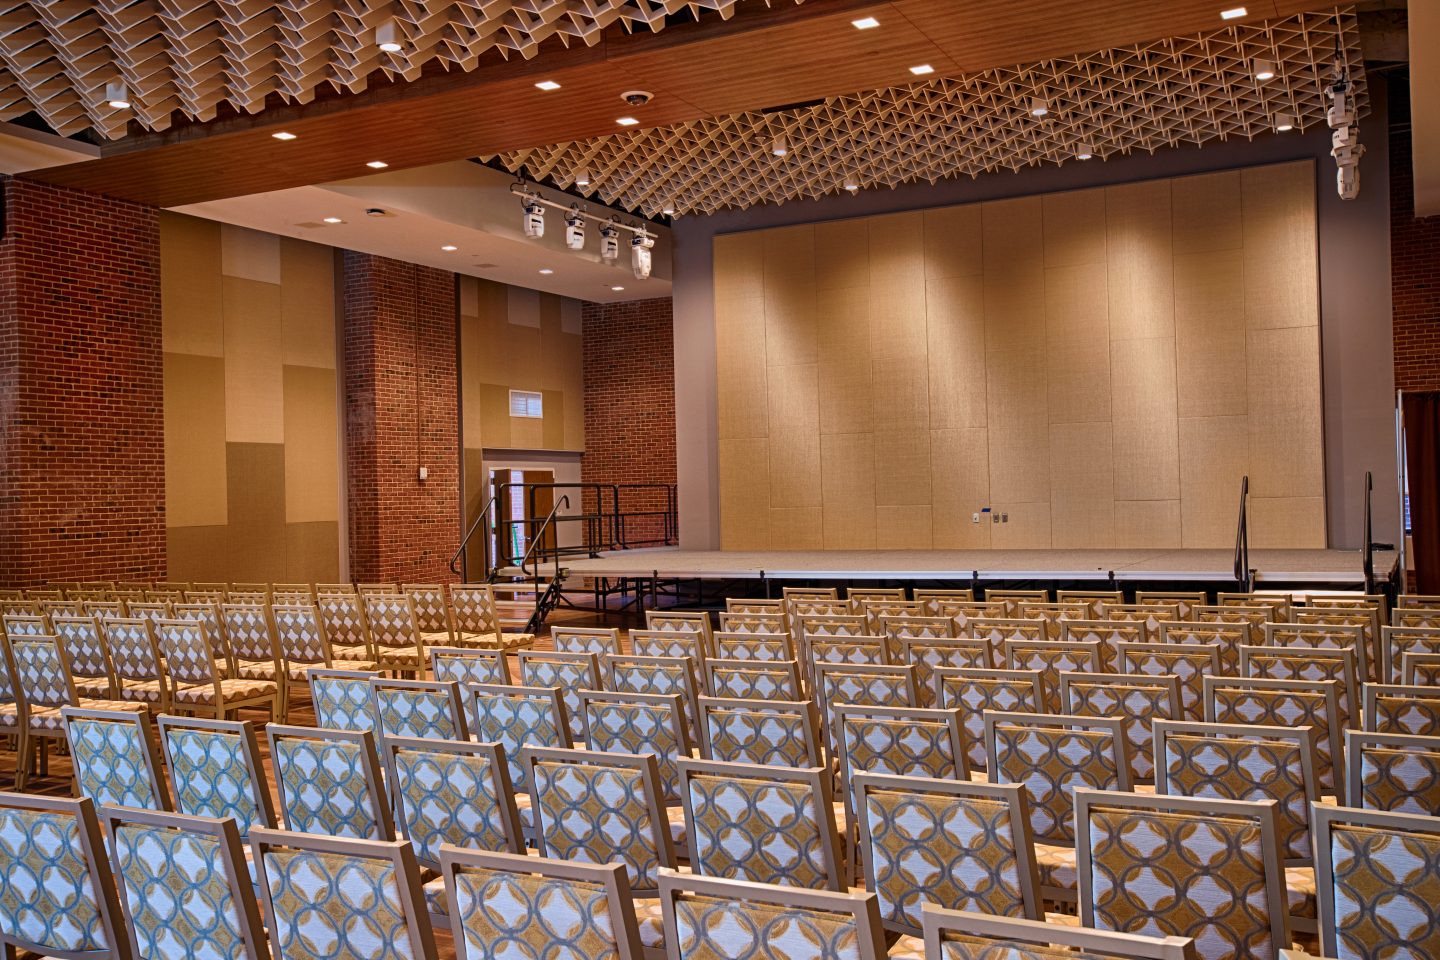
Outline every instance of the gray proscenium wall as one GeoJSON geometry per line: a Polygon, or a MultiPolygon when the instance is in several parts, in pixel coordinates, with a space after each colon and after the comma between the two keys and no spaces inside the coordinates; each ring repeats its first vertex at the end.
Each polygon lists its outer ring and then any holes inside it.
{"type": "Polygon", "coordinates": [[[1399,513],[1395,495],[1394,391],[1390,279],[1388,133],[1384,79],[1370,77],[1371,114],[1361,122],[1361,141],[1366,145],[1360,198],[1344,202],[1335,194],[1329,130],[1319,126],[1302,135],[1262,135],[1251,141],[1239,140],[1084,163],[1078,161],[931,185],[920,184],[679,219],[673,227],[673,286],[680,546],[689,549],[714,549],[719,543],[716,340],[713,303],[712,238],[721,234],[1198,173],[1312,157],[1316,159],[1328,534],[1331,548],[1357,548],[1362,540],[1362,489],[1365,470],[1375,472],[1375,531],[1378,539],[1392,540],[1398,535],[1399,513]]]}

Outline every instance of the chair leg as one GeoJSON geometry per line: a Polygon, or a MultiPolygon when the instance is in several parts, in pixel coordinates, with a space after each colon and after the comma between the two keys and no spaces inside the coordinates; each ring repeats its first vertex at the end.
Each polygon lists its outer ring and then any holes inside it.
{"type": "Polygon", "coordinates": [[[28,768],[30,760],[30,750],[31,746],[27,732],[22,730],[17,734],[16,753],[16,768],[14,780],[14,787],[17,792],[23,792],[28,778],[28,768]]]}

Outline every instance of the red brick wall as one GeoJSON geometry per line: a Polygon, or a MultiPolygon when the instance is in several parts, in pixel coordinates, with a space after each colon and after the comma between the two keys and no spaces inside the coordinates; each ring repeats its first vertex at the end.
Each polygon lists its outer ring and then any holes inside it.
{"type": "Polygon", "coordinates": [[[1408,83],[1396,82],[1389,84],[1391,92],[1390,116],[1391,256],[1395,386],[1401,390],[1440,390],[1440,215],[1416,219],[1413,208],[1412,150],[1408,103],[1408,83]]]}
{"type": "Polygon", "coordinates": [[[455,279],[452,273],[347,250],[343,256],[344,362],[350,577],[359,582],[429,582],[454,580],[447,563],[460,542],[459,441],[455,279]],[[417,479],[421,465],[429,470],[426,481],[417,479]]]}
{"type": "MultiPolygon", "coordinates": [[[[582,311],[585,412],[585,452],[582,459],[582,479],[587,482],[676,484],[674,372],[671,299],[666,298],[613,304],[584,303],[582,311]]],[[[663,490],[621,490],[621,511],[663,511],[667,505],[663,490]]],[[[633,545],[666,537],[663,517],[634,518],[626,524],[625,537],[633,545]]]]}
{"type": "Polygon", "coordinates": [[[5,178],[5,232],[0,244],[0,583],[23,585],[53,580],[164,578],[166,566],[163,391],[158,218],[155,209],[71,190],[5,178]]]}

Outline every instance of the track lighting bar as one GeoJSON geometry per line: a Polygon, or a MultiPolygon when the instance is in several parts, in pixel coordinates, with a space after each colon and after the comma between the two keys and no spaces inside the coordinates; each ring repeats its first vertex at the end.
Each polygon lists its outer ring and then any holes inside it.
{"type": "Polygon", "coordinates": [[[577,216],[603,225],[607,224],[641,237],[651,237],[655,236],[644,225],[638,226],[625,223],[610,217],[598,216],[580,208],[575,204],[567,204],[548,199],[518,181],[510,186],[510,193],[520,197],[528,205],[532,203],[564,211],[570,216],[577,216]]]}

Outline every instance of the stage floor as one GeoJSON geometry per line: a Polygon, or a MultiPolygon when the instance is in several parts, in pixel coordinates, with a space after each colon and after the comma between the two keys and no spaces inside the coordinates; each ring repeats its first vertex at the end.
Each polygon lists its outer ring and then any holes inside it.
{"type": "MultiPolygon", "coordinates": [[[[1233,579],[1233,550],[881,550],[859,551],[702,551],[665,548],[609,552],[593,559],[577,559],[565,564],[572,576],[620,578],[778,579],[933,580],[953,579],[1010,580],[1077,580],[1160,581],[1228,581],[1233,579]]],[[[1251,550],[1250,561],[1258,583],[1363,583],[1362,557],[1358,550],[1285,550],[1251,550]]],[[[1383,579],[1395,565],[1395,553],[1375,553],[1375,574],[1383,579]]]]}

